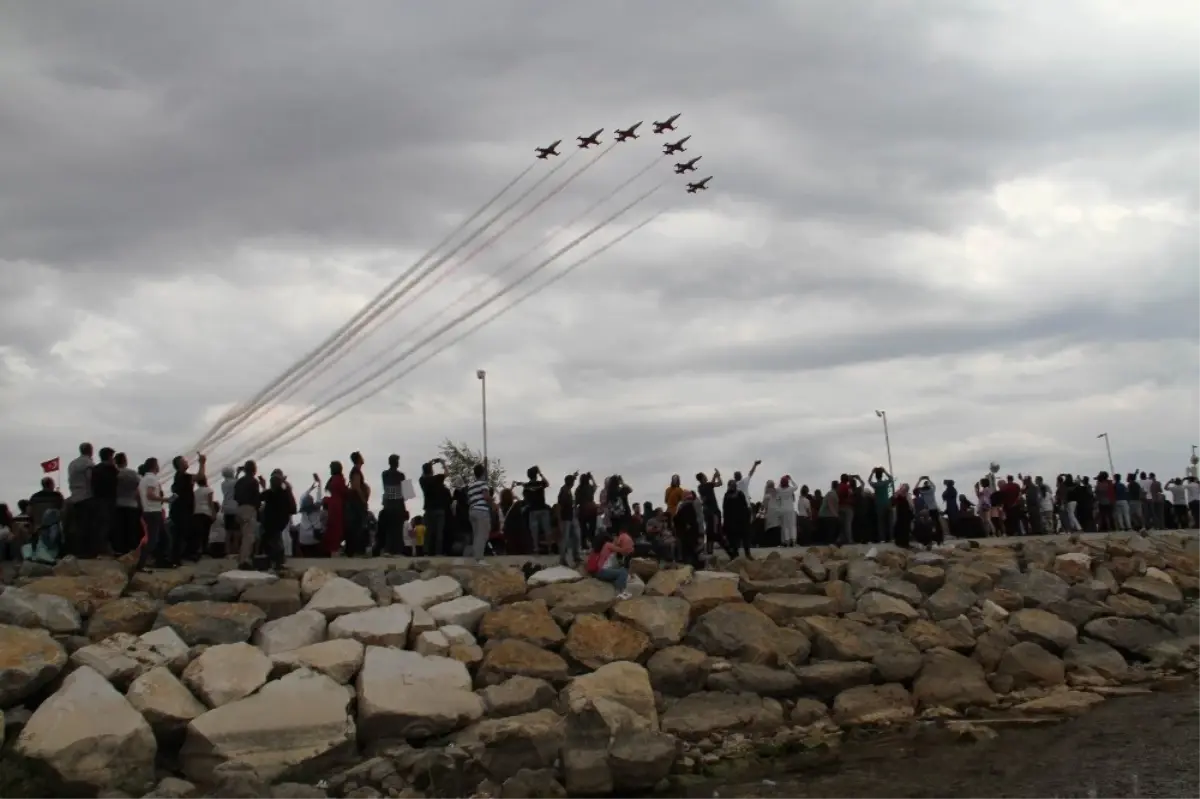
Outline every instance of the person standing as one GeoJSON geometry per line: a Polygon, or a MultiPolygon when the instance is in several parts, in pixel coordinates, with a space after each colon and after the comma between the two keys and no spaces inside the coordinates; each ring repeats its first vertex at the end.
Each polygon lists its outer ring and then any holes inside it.
{"type": "Polygon", "coordinates": [[[139,499],[142,510],[142,520],[145,530],[145,543],[141,545],[135,571],[144,570],[148,559],[153,555],[155,568],[170,568],[169,556],[171,545],[165,527],[163,508],[164,499],[158,476],[159,466],[156,458],[150,457],[143,466],[145,470],[139,482],[139,499]]]}
{"type": "Polygon", "coordinates": [[[378,557],[382,550],[393,556],[401,554],[404,546],[403,535],[404,527],[409,517],[404,494],[404,485],[407,479],[405,474],[399,470],[399,455],[393,454],[388,457],[388,469],[381,473],[382,495],[382,506],[379,516],[379,531],[373,554],[378,557]]]}
{"type": "Polygon", "coordinates": [[[875,542],[890,542],[892,537],[892,519],[891,500],[894,490],[894,477],[882,466],[877,466],[870,474],[870,486],[874,494],[874,499],[876,510],[876,531],[875,542]]]}
{"type": "Polygon", "coordinates": [[[573,555],[576,568],[582,562],[581,547],[581,528],[577,510],[574,500],[574,490],[578,472],[565,476],[564,482],[559,492],[557,504],[560,526],[562,533],[559,554],[560,565],[568,566],[568,552],[573,555]]]}
{"type": "Polygon", "coordinates": [[[119,476],[119,470],[114,461],[115,452],[112,448],[104,447],[99,450],[99,462],[94,465],[90,473],[92,522],[88,537],[80,541],[79,558],[93,558],[102,553],[110,553],[113,549],[113,535],[116,528],[116,510],[119,476]]]}
{"type": "Polygon", "coordinates": [[[122,452],[114,455],[114,462],[118,469],[116,506],[115,511],[115,531],[112,537],[112,552],[118,557],[134,550],[141,538],[141,514],[138,495],[141,478],[135,469],[129,466],[126,454],[122,452]]]}
{"type": "Polygon", "coordinates": [[[1151,511],[1151,522],[1147,525],[1149,529],[1160,530],[1165,529],[1165,496],[1162,482],[1158,479],[1155,473],[1151,472],[1146,482],[1147,492],[1150,499],[1151,511]]]}
{"type": "Polygon", "coordinates": [[[265,481],[257,472],[257,464],[252,460],[247,460],[242,469],[242,474],[235,485],[234,496],[238,507],[239,539],[238,561],[240,569],[249,570],[253,568],[253,556],[258,524],[258,514],[261,504],[261,490],[265,485],[265,481]]]}
{"type": "Polygon", "coordinates": [[[532,547],[532,555],[540,555],[542,542],[549,544],[551,537],[551,522],[550,509],[546,499],[546,491],[550,485],[536,464],[527,470],[527,480],[524,484],[523,497],[528,519],[528,524],[532,547]]]}
{"type": "Polygon", "coordinates": [[[785,547],[796,547],[797,529],[797,518],[796,503],[797,487],[790,475],[783,475],[776,490],[776,500],[781,523],[781,544],[785,547]]]}
{"type": "Polygon", "coordinates": [[[370,490],[363,473],[364,459],[360,452],[351,452],[350,459],[352,466],[349,476],[349,489],[346,495],[344,511],[345,515],[345,556],[350,557],[365,555],[369,547],[367,539],[367,515],[370,490]]]}
{"type": "Polygon", "coordinates": [[[722,506],[725,534],[724,546],[731,559],[737,558],[739,547],[743,549],[747,558],[752,559],[749,539],[750,535],[751,515],[749,501],[736,477],[728,482],[722,506]]]}
{"type": "Polygon", "coordinates": [[[488,485],[486,468],[481,462],[473,466],[472,474],[473,478],[466,488],[466,499],[471,529],[471,545],[470,556],[483,564],[486,547],[491,531],[492,511],[494,502],[488,485]]]}
{"type": "Polygon", "coordinates": [[[298,511],[294,493],[285,475],[278,468],[271,472],[268,488],[260,493],[263,543],[262,548],[268,559],[270,566],[276,573],[283,568],[285,556],[283,538],[289,528],[292,516],[298,511]]]}
{"type": "Polygon", "coordinates": [[[707,554],[712,555],[716,544],[722,535],[720,527],[722,519],[720,506],[717,499],[716,490],[722,483],[719,469],[714,469],[711,480],[703,473],[696,473],[697,491],[703,510],[703,519],[706,541],[705,547],[707,554]]]}
{"type": "Polygon", "coordinates": [[[853,541],[852,537],[854,510],[854,497],[853,484],[850,475],[843,473],[840,477],[836,488],[838,507],[839,530],[836,542],[838,546],[850,545],[853,541]]]}
{"type": "Polygon", "coordinates": [[[426,530],[426,539],[423,553],[428,556],[442,556],[445,542],[451,500],[451,496],[446,484],[445,460],[441,458],[435,458],[422,465],[422,472],[419,481],[424,500],[423,514],[426,530]],[[435,472],[433,465],[441,465],[441,472],[435,472]]]}
{"type": "Polygon", "coordinates": [[[79,456],[69,462],[67,469],[68,491],[63,523],[63,531],[66,554],[79,556],[83,542],[89,540],[92,534],[91,491],[91,471],[94,464],[92,443],[85,442],[79,445],[79,456]]]}
{"type": "Polygon", "coordinates": [[[214,515],[218,506],[214,499],[214,491],[209,487],[206,474],[198,474],[195,478],[195,487],[194,494],[195,510],[191,528],[192,534],[189,540],[186,552],[186,556],[194,562],[199,561],[202,555],[207,553],[209,546],[208,540],[214,521],[214,515]]]}
{"type": "Polygon", "coordinates": [[[915,521],[915,513],[910,495],[910,486],[905,483],[900,485],[893,496],[892,503],[895,510],[895,525],[893,533],[893,539],[896,545],[907,550],[910,546],[910,540],[913,522],[915,521]]]}

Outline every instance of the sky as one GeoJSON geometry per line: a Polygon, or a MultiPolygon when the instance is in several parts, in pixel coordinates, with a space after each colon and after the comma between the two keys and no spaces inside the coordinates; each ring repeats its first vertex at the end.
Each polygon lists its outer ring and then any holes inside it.
{"type": "Polygon", "coordinates": [[[81,440],[126,451],[133,462],[185,452],[220,416],[297,363],[531,163],[535,167],[489,214],[542,177],[542,188],[432,274],[443,277],[338,362],[303,386],[211,454],[218,464],[254,454],[298,483],[361,450],[372,483],[392,452],[412,474],[445,437],[481,446],[481,393],[475,370],[487,370],[488,452],[515,474],[536,463],[554,484],[573,469],[622,474],[640,499],[659,500],[672,473],[759,468],[759,481],[787,474],[814,487],[888,463],[879,409],[886,410],[896,477],[973,482],[995,461],[1004,473],[1095,473],[1108,465],[1101,433],[1108,432],[1116,467],[1181,475],[1200,436],[1200,71],[1200,10],[1189,0],[996,3],[983,0],[639,3],[395,2],[110,2],[98,5],[5,0],[0,37],[0,258],[6,302],[0,317],[0,501],[14,502],[36,488],[42,460],[73,457],[81,440]],[[365,401],[274,452],[254,445],[273,431],[304,431],[295,420],[456,317],[641,193],[651,196],[537,274],[547,279],[605,241],[652,217],[648,225],[365,401]],[[709,191],[686,195],[649,124],[674,114],[709,191]],[[640,138],[596,155],[574,149],[574,136],[644,120],[640,138]],[[532,148],[563,138],[559,159],[535,161],[532,148]]]}

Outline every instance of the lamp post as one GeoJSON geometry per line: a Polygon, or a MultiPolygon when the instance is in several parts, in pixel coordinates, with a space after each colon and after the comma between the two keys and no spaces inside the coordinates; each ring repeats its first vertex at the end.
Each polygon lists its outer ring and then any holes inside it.
{"type": "Polygon", "coordinates": [[[478,369],[476,373],[478,379],[481,383],[482,417],[482,427],[483,443],[482,445],[486,479],[490,479],[490,474],[488,462],[487,408],[486,379],[486,371],[482,369],[478,369]]]}
{"type": "Polygon", "coordinates": [[[1115,469],[1113,461],[1108,433],[1105,432],[1098,435],[1097,438],[1103,438],[1105,442],[1107,456],[1110,468],[1110,477],[1115,477],[1115,469]]]}
{"type": "Polygon", "coordinates": [[[890,438],[886,411],[880,410],[875,410],[876,416],[882,420],[884,433],[889,473],[893,480],[895,477],[890,446],[890,438]]]}

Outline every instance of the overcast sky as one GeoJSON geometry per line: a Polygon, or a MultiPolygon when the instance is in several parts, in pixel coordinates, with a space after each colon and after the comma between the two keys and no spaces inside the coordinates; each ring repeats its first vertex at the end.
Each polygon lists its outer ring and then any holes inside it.
{"type": "MultiPolygon", "coordinates": [[[[627,226],[663,210],[651,225],[352,411],[264,459],[297,480],[362,449],[373,484],[391,451],[413,472],[443,437],[481,443],[479,367],[488,370],[489,449],[515,472],[537,462],[553,482],[574,468],[623,473],[638,497],[659,500],[672,472],[744,469],[761,457],[763,479],[788,473],[813,486],[887,462],[877,408],[887,409],[897,476],[973,481],[996,459],[1004,472],[1095,472],[1108,466],[1099,433],[1109,431],[1117,466],[1181,475],[1200,426],[1198,11],[1192,0],[1052,2],[457,2],[51,3],[3,1],[0,31],[0,258],[6,300],[0,318],[0,499],[11,502],[35,489],[42,459],[73,456],[80,440],[127,450],[132,461],[179,453],[233,403],[246,399],[319,342],[532,161],[533,147],[579,135],[643,120],[642,138],[615,148],[503,238],[466,263],[273,417],[304,409],[396,338],[414,340],[467,306],[450,304],[465,290],[480,298],[499,286],[487,278],[652,162],[660,143],[648,123],[674,113],[711,191],[689,197],[666,157],[605,209],[661,183],[659,191],[620,220],[627,226]]],[[[624,228],[610,227],[569,255],[578,256],[624,228]]],[[[587,162],[580,152],[546,186],[587,162]]],[[[234,441],[213,457],[243,455],[234,441]]],[[[523,187],[552,167],[539,161],[523,187]]]]}

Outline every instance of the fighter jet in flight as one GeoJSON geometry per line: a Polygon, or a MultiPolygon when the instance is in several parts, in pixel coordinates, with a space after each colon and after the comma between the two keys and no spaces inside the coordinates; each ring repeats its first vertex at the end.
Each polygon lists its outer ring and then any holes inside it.
{"type": "Polygon", "coordinates": [[[676,113],[668,118],[665,122],[654,122],[653,125],[655,134],[662,134],[664,131],[669,130],[674,131],[675,129],[674,122],[680,117],[681,113],[676,113]]]}
{"type": "Polygon", "coordinates": [[[640,121],[624,130],[618,129],[615,132],[616,140],[619,142],[623,142],[630,138],[634,139],[638,138],[636,132],[637,128],[643,123],[640,121]]]}
{"type": "Polygon", "coordinates": [[[712,179],[712,175],[697,182],[687,184],[687,193],[691,194],[695,194],[697,191],[706,190],[708,182],[712,179]]]}
{"type": "Polygon", "coordinates": [[[678,152],[683,152],[687,150],[683,145],[692,137],[689,135],[674,143],[663,144],[663,148],[664,154],[669,155],[678,152]]]}
{"type": "Polygon", "coordinates": [[[588,136],[581,136],[577,137],[578,142],[578,147],[582,149],[586,149],[591,146],[600,144],[598,137],[603,131],[603,127],[588,136]]]}
{"type": "Polygon", "coordinates": [[[543,148],[535,148],[538,159],[546,159],[551,156],[555,156],[559,155],[557,148],[561,141],[561,139],[554,142],[548,146],[543,148]]]}
{"type": "Polygon", "coordinates": [[[675,174],[682,174],[686,172],[692,172],[697,170],[695,164],[703,157],[701,156],[697,156],[686,162],[682,163],[676,163],[674,166],[675,174]]]}

